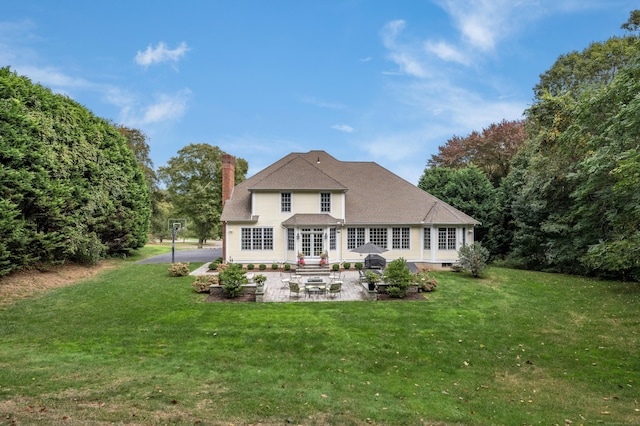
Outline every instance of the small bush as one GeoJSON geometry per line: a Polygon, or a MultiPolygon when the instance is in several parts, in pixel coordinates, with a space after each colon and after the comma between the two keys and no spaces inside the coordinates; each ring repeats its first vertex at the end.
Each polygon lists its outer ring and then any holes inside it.
{"type": "Polygon", "coordinates": [[[291,267],[291,265],[287,263],[287,264],[284,265],[284,270],[286,271],[290,271],[291,267]]]}
{"type": "Polygon", "coordinates": [[[363,263],[361,262],[356,262],[354,265],[356,270],[362,270],[363,268],[363,263]]]}
{"type": "Polygon", "coordinates": [[[338,271],[340,269],[340,265],[336,263],[337,264],[333,264],[332,266],[332,270],[334,271],[338,271]]]}
{"type": "Polygon", "coordinates": [[[210,290],[210,286],[219,284],[219,281],[217,275],[203,275],[201,276],[197,276],[192,286],[195,292],[200,293],[208,293],[210,290]]]}
{"type": "Polygon", "coordinates": [[[390,296],[402,298],[405,297],[410,287],[414,282],[414,274],[411,273],[404,258],[399,258],[389,263],[385,269],[383,275],[384,282],[388,284],[387,292],[390,296]]]}
{"type": "Polygon", "coordinates": [[[181,263],[177,262],[179,263],[174,263],[169,267],[168,272],[171,277],[177,277],[188,276],[190,272],[189,265],[189,263],[181,263]]]}
{"type": "Polygon", "coordinates": [[[343,264],[343,268],[346,270],[350,269],[351,265],[351,263],[349,262],[344,262],[343,264]]]}
{"type": "Polygon", "coordinates": [[[262,274],[258,274],[253,277],[254,284],[255,283],[258,285],[262,285],[266,282],[267,278],[268,277],[262,274]]]}
{"type": "Polygon", "coordinates": [[[246,273],[239,264],[229,264],[225,269],[219,273],[219,279],[223,289],[223,296],[230,298],[235,298],[240,296],[243,292],[242,284],[248,284],[246,273]]]}
{"type": "Polygon", "coordinates": [[[253,270],[255,266],[255,265],[251,263],[247,265],[247,270],[253,270]]]}
{"type": "Polygon", "coordinates": [[[280,266],[276,263],[273,263],[271,266],[272,270],[277,270],[279,267],[280,266]]]}
{"type": "Polygon", "coordinates": [[[260,264],[259,266],[259,270],[263,271],[266,270],[267,266],[266,268],[266,264],[260,264]]]}
{"type": "Polygon", "coordinates": [[[217,262],[211,262],[209,265],[208,270],[213,271],[217,270],[219,265],[217,262]]]}
{"type": "Polygon", "coordinates": [[[475,242],[470,245],[463,245],[458,252],[460,268],[471,273],[473,277],[479,277],[481,273],[486,267],[486,263],[490,256],[489,251],[478,242],[475,242]]]}
{"type": "Polygon", "coordinates": [[[386,290],[386,292],[390,297],[397,298],[403,298],[407,295],[407,290],[396,286],[388,286],[386,290]]]}
{"type": "Polygon", "coordinates": [[[429,271],[425,270],[420,270],[415,275],[415,281],[418,286],[418,290],[422,292],[431,292],[436,288],[438,284],[436,279],[430,275],[429,271]]]}

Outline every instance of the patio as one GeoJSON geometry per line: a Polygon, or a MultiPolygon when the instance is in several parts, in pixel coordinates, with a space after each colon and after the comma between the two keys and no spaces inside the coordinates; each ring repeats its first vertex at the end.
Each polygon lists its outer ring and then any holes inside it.
{"type": "MultiPolygon", "coordinates": [[[[313,294],[309,295],[304,293],[297,294],[290,294],[288,283],[281,280],[284,278],[289,278],[290,273],[266,271],[256,271],[253,273],[259,273],[264,275],[268,278],[264,286],[264,291],[263,302],[315,302],[338,301],[364,301],[369,300],[368,290],[359,282],[359,275],[357,270],[350,270],[342,272],[340,281],[343,282],[340,294],[313,294]]],[[[203,275],[212,274],[208,270],[208,264],[206,264],[191,273],[190,275],[203,275]]],[[[322,276],[327,284],[329,281],[329,276],[322,276]]],[[[309,277],[302,277],[301,282],[304,283],[309,277]]]]}

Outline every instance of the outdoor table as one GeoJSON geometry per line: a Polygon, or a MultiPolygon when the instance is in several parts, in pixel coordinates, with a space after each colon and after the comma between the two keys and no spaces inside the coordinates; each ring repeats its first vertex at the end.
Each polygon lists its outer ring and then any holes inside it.
{"type": "Polygon", "coordinates": [[[305,291],[308,297],[314,294],[318,295],[326,293],[326,285],[323,279],[319,277],[313,277],[306,280],[305,286],[305,291]]]}

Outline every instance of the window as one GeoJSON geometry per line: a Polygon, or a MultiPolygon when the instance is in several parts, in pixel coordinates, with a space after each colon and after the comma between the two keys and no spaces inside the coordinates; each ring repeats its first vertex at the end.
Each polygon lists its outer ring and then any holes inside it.
{"type": "Polygon", "coordinates": [[[291,212],[291,193],[281,193],[281,212],[291,212]]]}
{"type": "Polygon", "coordinates": [[[424,231],[423,238],[423,249],[428,250],[432,249],[431,248],[431,229],[429,228],[424,228],[423,231],[424,231]]]}
{"type": "Polygon", "coordinates": [[[287,231],[287,251],[291,251],[295,250],[295,230],[292,228],[288,228],[287,231]]]}
{"type": "Polygon", "coordinates": [[[387,248],[387,228],[371,228],[369,232],[369,241],[374,244],[382,248],[387,248]]]}
{"type": "Polygon", "coordinates": [[[438,228],[438,249],[443,250],[456,250],[456,228],[438,228]]]}
{"type": "Polygon", "coordinates": [[[320,211],[322,212],[326,212],[330,213],[331,211],[331,193],[321,193],[320,196],[320,211]]]}
{"type": "Polygon", "coordinates": [[[332,250],[336,250],[336,228],[330,228],[329,231],[329,249],[332,250]]]}
{"type": "Polygon", "coordinates": [[[410,249],[410,227],[403,227],[401,228],[392,228],[392,249],[410,249]]]}
{"type": "Polygon", "coordinates": [[[241,228],[241,250],[273,250],[273,228],[241,228]]]}
{"type": "Polygon", "coordinates": [[[364,244],[365,244],[365,228],[347,228],[347,249],[349,250],[354,249],[364,244]]]}

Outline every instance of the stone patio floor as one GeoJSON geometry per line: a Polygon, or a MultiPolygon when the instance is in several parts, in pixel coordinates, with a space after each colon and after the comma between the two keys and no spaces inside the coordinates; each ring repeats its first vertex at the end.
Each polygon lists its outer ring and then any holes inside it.
{"type": "MultiPolygon", "coordinates": [[[[315,294],[311,295],[301,294],[299,296],[295,294],[290,294],[288,284],[281,280],[290,277],[290,273],[266,271],[255,271],[254,274],[264,274],[267,278],[264,289],[264,302],[312,302],[335,301],[364,301],[369,300],[368,292],[365,288],[359,281],[359,275],[357,270],[351,271],[342,271],[340,280],[343,282],[341,293],[336,295],[322,294],[315,294]]],[[[190,275],[202,275],[213,274],[208,269],[208,263],[193,271],[190,275]]],[[[329,281],[329,277],[324,276],[325,283],[329,281]]],[[[304,283],[308,277],[302,277],[301,281],[304,283]]]]}

